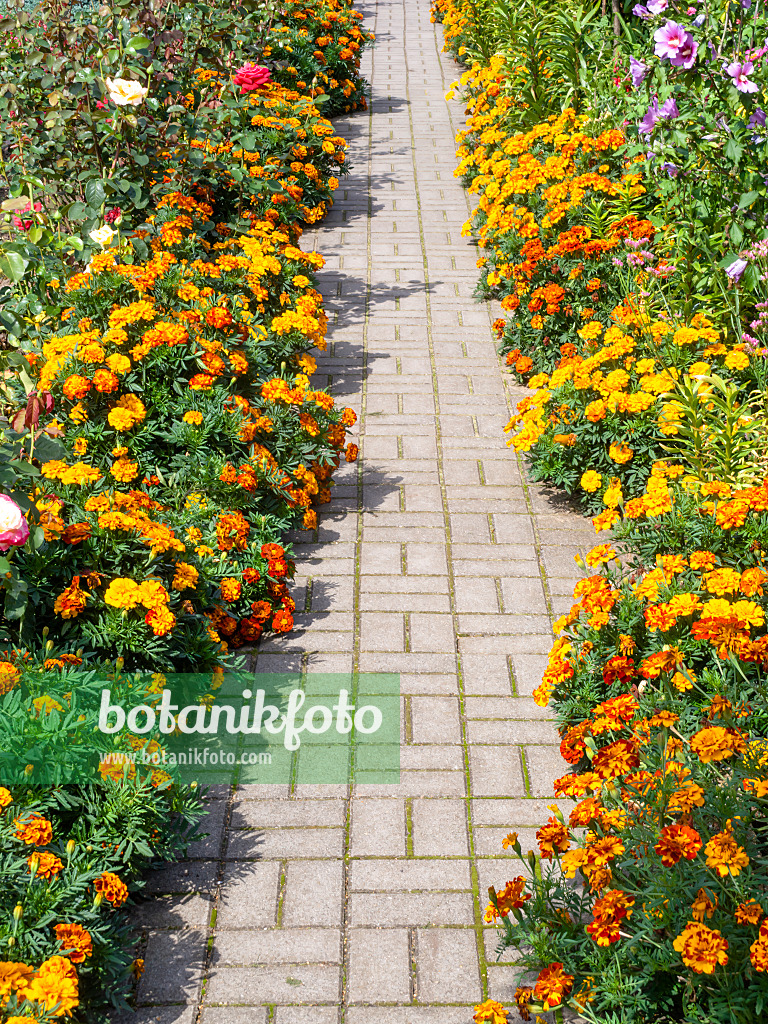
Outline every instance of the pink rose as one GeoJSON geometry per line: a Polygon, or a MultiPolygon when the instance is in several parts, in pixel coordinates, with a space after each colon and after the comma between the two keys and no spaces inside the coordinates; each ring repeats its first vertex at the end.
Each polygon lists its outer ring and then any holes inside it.
{"type": "Polygon", "coordinates": [[[269,69],[249,62],[239,69],[234,76],[234,83],[240,86],[242,92],[248,92],[256,89],[270,81],[271,77],[271,73],[269,69]]]}
{"type": "MultiPolygon", "coordinates": [[[[12,219],[13,224],[17,229],[27,231],[33,226],[33,220],[21,220],[18,216],[13,216],[12,219]]],[[[26,213],[32,209],[31,205],[29,202],[18,210],[19,213],[26,213]]],[[[35,202],[34,207],[35,212],[42,212],[42,204],[38,202],[35,202]]]]}
{"type": "Polygon", "coordinates": [[[6,552],[10,547],[21,546],[27,541],[30,532],[27,520],[20,508],[10,497],[4,494],[0,494],[0,551],[6,552]]]}

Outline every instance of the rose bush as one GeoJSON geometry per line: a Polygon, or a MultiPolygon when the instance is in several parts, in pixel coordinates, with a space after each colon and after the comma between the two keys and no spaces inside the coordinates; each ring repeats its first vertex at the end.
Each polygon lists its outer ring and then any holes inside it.
{"type": "Polygon", "coordinates": [[[189,700],[209,705],[233,650],[293,626],[289,529],[313,529],[341,459],[353,462],[358,449],[345,438],[356,416],[311,382],[327,323],[314,275],[324,259],[299,247],[303,228],[326,214],[345,168],[346,143],[323,114],[364,106],[365,85],[358,73],[360,54],[373,37],[358,26],[362,16],[342,0],[284,4],[279,13],[217,3],[142,5],[118,1],[80,17],[55,2],[3,21],[0,120],[5,141],[0,168],[11,197],[4,206],[13,236],[0,250],[3,347],[0,380],[0,576],[5,593],[0,660],[0,783],[0,828],[0,1020],[93,1019],[107,1000],[124,1010],[144,964],[132,951],[124,914],[149,865],[182,856],[204,810],[199,794],[160,770],[113,763],[114,751],[134,756],[143,743],[101,733],[92,710],[106,674],[113,693],[155,704],[166,680],[157,668],[194,672],[199,686],[189,700]]]}

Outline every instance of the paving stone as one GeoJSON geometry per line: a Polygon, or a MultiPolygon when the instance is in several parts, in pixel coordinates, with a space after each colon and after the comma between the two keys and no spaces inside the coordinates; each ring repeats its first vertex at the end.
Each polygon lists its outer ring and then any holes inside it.
{"type": "MultiPolygon", "coordinates": [[[[473,1008],[469,1003],[466,1007],[456,1006],[430,1006],[350,1007],[345,1019],[351,1024],[472,1024],[473,1008]]],[[[507,1019],[514,1024],[515,1018],[511,1016],[507,1019]]]]}
{"type": "Polygon", "coordinates": [[[473,921],[472,898],[469,894],[453,893],[410,893],[380,894],[354,893],[349,896],[349,909],[348,920],[352,925],[397,926],[406,922],[412,926],[434,927],[441,925],[471,925],[473,921]]]}
{"type": "Polygon", "coordinates": [[[413,835],[412,837],[414,854],[418,857],[433,856],[467,856],[469,852],[465,801],[450,799],[418,799],[413,801],[412,808],[413,835]]]}
{"type": "Polygon", "coordinates": [[[337,1004],[339,999],[341,968],[336,966],[296,964],[286,964],[278,966],[215,968],[211,971],[206,992],[206,1002],[213,1004],[238,1004],[242,1005],[287,1004],[302,1002],[337,1004]]]}
{"type": "Polygon", "coordinates": [[[339,1012],[338,1007],[322,1006],[277,1006],[275,1012],[275,1018],[276,1024],[338,1024],[339,1012]]]}
{"type": "Polygon", "coordinates": [[[211,837],[194,844],[191,859],[150,875],[148,893],[167,894],[136,909],[135,924],[149,933],[150,954],[138,994],[144,1004],[130,1024],[193,1024],[205,982],[200,1024],[339,1024],[456,1024],[471,1024],[474,1005],[482,999],[477,942],[485,947],[490,995],[505,1000],[513,1024],[514,963],[494,963],[494,929],[476,931],[470,848],[481,887],[514,877],[517,864],[500,846],[506,833],[517,830],[524,851],[535,846],[535,832],[550,814],[553,779],[566,772],[549,712],[532,702],[552,644],[551,617],[568,608],[580,571],[572,558],[603,540],[560,494],[524,478],[524,462],[505,446],[509,408],[527,393],[500,366],[491,324],[501,313],[498,302],[474,303],[478,249],[461,231],[475,202],[455,178],[454,132],[465,120],[461,102],[443,97],[458,68],[440,49],[442,28],[431,24],[427,0],[409,4],[361,0],[366,25],[378,33],[377,48],[363,56],[362,72],[372,81],[371,111],[337,119],[337,130],[350,140],[350,170],[325,221],[307,229],[303,241],[326,257],[318,282],[329,314],[328,349],[318,355],[317,387],[330,378],[337,399],[357,410],[360,461],[340,466],[331,502],[320,509],[318,532],[294,531],[296,630],[264,641],[255,653],[256,674],[384,672],[399,674],[403,713],[400,785],[393,782],[237,786],[224,845],[229,790],[216,791],[205,826],[211,837]],[[210,912],[220,888],[208,976],[203,969],[210,912]]]}
{"type": "Polygon", "coordinates": [[[401,861],[381,860],[353,861],[349,868],[349,892],[361,892],[365,891],[384,892],[438,890],[469,890],[471,885],[468,861],[434,859],[401,861]]]}
{"type": "Polygon", "coordinates": [[[183,929],[176,931],[166,931],[155,933],[149,936],[144,956],[145,970],[140,980],[137,997],[139,1004],[175,1003],[196,1001],[202,981],[203,964],[205,960],[207,940],[206,934],[196,929],[183,929]]]}
{"type": "Polygon", "coordinates": [[[351,842],[350,852],[353,857],[370,856],[382,856],[397,857],[406,856],[406,822],[404,800],[395,798],[373,798],[363,795],[354,797],[352,805],[351,842]]]}
{"type": "Polygon", "coordinates": [[[207,928],[212,908],[212,901],[210,897],[191,893],[183,895],[171,896],[156,896],[141,902],[131,911],[131,922],[140,927],[146,927],[152,930],[190,928],[203,929],[207,928]]]}
{"type": "Polygon", "coordinates": [[[314,926],[335,927],[342,923],[343,865],[338,861],[292,861],[287,864],[285,895],[283,906],[283,926],[314,926]]]}
{"type": "Polygon", "coordinates": [[[419,1000],[425,1002],[457,1002],[481,999],[475,931],[467,929],[419,929],[416,934],[416,969],[419,1000]]]}
{"type": "Polygon", "coordinates": [[[201,1024],[267,1024],[269,1019],[267,1006],[261,1009],[253,1007],[243,1007],[233,1006],[221,1007],[203,1006],[201,1014],[201,1024]]]}
{"type": "Polygon", "coordinates": [[[138,1007],[124,1013],[117,1013],[109,1017],[112,1024],[194,1024],[197,1016],[197,1006],[193,1003],[170,1006],[156,1006],[138,1007]]]}
{"type": "Polygon", "coordinates": [[[341,963],[341,933],[339,929],[327,928],[284,928],[280,929],[255,929],[219,932],[214,940],[213,963],[220,966],[296,963],[341,963]]]}
{"type": "Polygon", "coordinates": [[[411,1000],[411,974],[408,930],[404,927],[396,929],[374,929],[352,928],[349,932],[348,994],[350,1003],[407,1002],[411,1000]]]}
{"type": "Polygon", "coordinates": [[[216,924],[217,928],[238,928],[271,926],[275,923],[280,884],[281,871],[279,862],[245,862],[228,865],[223,878],[216,924]]]}

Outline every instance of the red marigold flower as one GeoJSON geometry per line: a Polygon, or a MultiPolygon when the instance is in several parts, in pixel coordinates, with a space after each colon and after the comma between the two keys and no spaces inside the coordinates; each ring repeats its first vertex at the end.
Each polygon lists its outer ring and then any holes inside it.
{"type": "Polygon", "coordinates": [[[561,1004],[564,997],[568,995],[573,988],[574,976],[565,974],[562,962],[553,962],[539,973],[533,992],[533,999],[542,1002],[545,1011],[561,1004]]]}
{"type": "Polygon", "coordinates": [[[664,827],[661,831],[661,836],[653,849],[660,855],[664,867],[671,867],[684,857],[689,860],[693,860],[701,849],[703,844],[699,832],[687,825],[674,824],[664,827]]]}
{"type": "Polygon", "coordinates": [[[621,739],[599,750],[594,759],[592,766],[594,771],[603,779],[614,778],[624,774],[630,770],[639,766],[640,761],[635,744],[628,740],[621,739]]]}
{"type": "Polygon", "coordinates": [[[545,825],[535,832],[542,858],[550,860],[555,852],[562,853],[567,851],[571,846],[568,829],[565,825],[552,815],[545,825]]]}
{"type": "Polygon", "coordinates": [[[230,325],[233,321],[232,315],[228,309],[222,306],[214,306],[207,311],[205,315],[206,324],[216,328],[222,328],[230,325]]]}
{"type": "Polygon", "coordinates": [[[294,622],[292,615],[288,612],[284,610],[280,610],[275,615],[272,621],[272,628],[277,632],[288,632],[293,628],[294,622]]]}

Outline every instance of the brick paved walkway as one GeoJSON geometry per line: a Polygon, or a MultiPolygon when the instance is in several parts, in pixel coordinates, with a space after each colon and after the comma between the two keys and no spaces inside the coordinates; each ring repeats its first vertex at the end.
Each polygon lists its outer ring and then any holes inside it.
{"type": "Polygon", "coordinates": [[[577,572],[572,556],[596,543],[590,523],[555,505],[525,481],[501,431],[519,394],[499,367],[490,327],[496,311],[473,302],[477,251],[460,233],[468,211],[466,195],[454,177],[454,134],[464,115],[460,105],[443,100],[456,66],[440,52],[441,28],[430,24],[427,0],[369,0],[362,8],[379,41],[362,69],[374,86],[371,112],[349,118],[339,128],[351,141],[351,166],[331,218],[303,241],[327,256],[322,281],[332,325],[329,350],[320,365],[341,401],[358,409],[361,461],[344,469],[315,541],[298,543],[297,632],[261,645],[257,668],[262,671],[383,671],[401,673],[403,701],[402,781],[400,787],[246,787],[211,802],[210,839],[198,845],[192,860],[154,875],[151,888],[161,896],[139,910],[147,942],[137,1021],[219,1024],[470,1024],[473,1004],[486,997],[512,1000],[514,968],[495,962],[496,931],[482,926],[487,887],[520,872],[502,855],[501,838],[514,827],[526,849],[534,845],[533,826],[546,818],[552,778],[563,773],[554,730],[531,699],[551,643],[550,618],[567,607],[577,572]]]}

